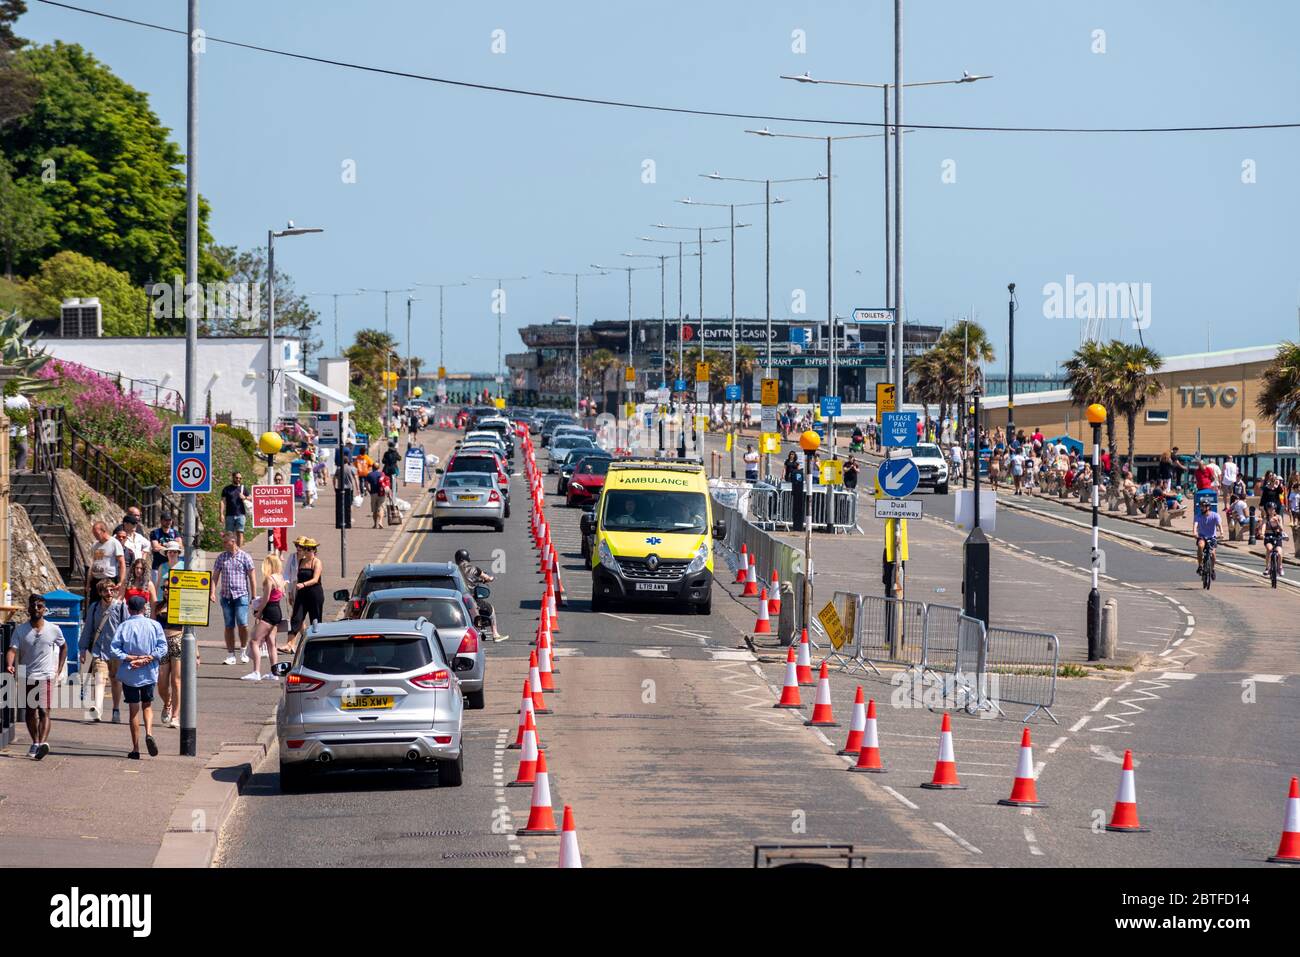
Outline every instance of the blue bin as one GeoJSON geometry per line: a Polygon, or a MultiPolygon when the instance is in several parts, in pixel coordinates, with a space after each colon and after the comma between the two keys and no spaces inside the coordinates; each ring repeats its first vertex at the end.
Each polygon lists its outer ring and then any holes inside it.
{"type": "Polygon", "coordinates": [[[46,619],[60,627],[67,647],[67,672],[69,676],[79,671],[79,655],[78,651],[81,626],[81,609],[83,597],[64,590],[54,590],[43,595],[46,605],[46,619]]]}

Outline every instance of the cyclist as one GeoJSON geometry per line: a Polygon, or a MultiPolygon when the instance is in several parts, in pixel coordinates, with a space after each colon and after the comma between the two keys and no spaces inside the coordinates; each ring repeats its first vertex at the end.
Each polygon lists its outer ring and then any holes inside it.
{"type": "Polygon", "coordinates": [[[1265,507],[1265,515],[1263,521],[1262,534],[1265,547],[1265,564],[1263,574],[1267,577],[1269,570],[1269,564],[1274,550],[1279,550],[1279,576],[1284,577],[1283,564],[1281,560],[1280,549],[1281,542],[1286,538],[1281,517],[1275,504],[1269,502],[1265,507]]]}
{"type": "Polygon", "coordinates": [[[1204,555],[1208,549],[1213,549],[1223,531],[1223,525],[1221,517],[1217,511],[1211,511],[1209,500],[1203,500],[1200,504],[1200,509],[1195,521],[1195,531],[1197,539],[1197,575],[1201,574],[1203,570],[1204,555]]]}

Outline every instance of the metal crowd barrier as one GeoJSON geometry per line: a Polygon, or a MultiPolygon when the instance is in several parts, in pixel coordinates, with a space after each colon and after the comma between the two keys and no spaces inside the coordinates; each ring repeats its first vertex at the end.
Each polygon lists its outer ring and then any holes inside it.
{"type": "MultiPolygon", "coordinates": [[[[725,521],[727,532],[724,543],[730,554],[732,572],[738,565],[738,555],[743,544],[746,548],[750,562],[756,564],[758,578],[766,580],[776,569],[783,584],[782,605],[782,623],[787,619],[786,608],[791,610],[791,621],[803,621],[803,597],[802,580],[804,572],[804,552],[778,540],[745,518],[741,512],[715,498],[713,502],[714,521],[725,521]]],[[[723,569],[715,567],[715,576],[726,575],[723,569]]],[[[782,641],[789,636],[783,633],[782,641]]]]}
{"type": "Polygon", "coordinates": [[[938,674],[955,674],[957,667],[958,639],[962,609],[954,606],[932,604],[927,606],[924,628],[924,646],[920,669],[938,674]]]}
{"type": "Polygon", "coordinates": [[[923,661],[926,609],[924,602],[876,596],[863,596],[861,600],[855,644],[855,660],[879,674],[876,663],[897,663],[912,667],[919,667],[923,661]]]}
{"type": "MultiPolygon", "coordinates": [[[[856,531],[856,496],[853,492],[836,489],[830,486],[814,486],[810,496],[811,504],[811,519],[815,530],[823,528],[827,525],[827,508],[831,509],[831,527],[834,533],[856,531]]],[[[793,493],[789,494],[792,506],[793,493]]]]}
{"type": "Polygon", "coordinates": [[[1051,710],[1054,705],[1056,685],[1059,668],[1059,640],[1056,635],[991,626],[987,633],[986,672],[996,677],[997,700],[1026,706],[1032,708],[1022,721],[1026,722],[1041,709],[1055,723],[1059,723],[1051,710]]]}
{"type": "MultiPolygon", "coordinates": [[[[14,676],[0,668],[0,748],[7,746],[15,737],[17,720],[16,705],[19,694],[14,676]]],[[[0,663],[5,661],[15,627],[13,623],[2,623],[0,627],[0,663]]]]}

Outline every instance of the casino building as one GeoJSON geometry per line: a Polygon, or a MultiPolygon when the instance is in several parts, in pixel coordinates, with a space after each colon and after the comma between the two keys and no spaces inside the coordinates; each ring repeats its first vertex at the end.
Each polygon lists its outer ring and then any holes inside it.
{"type": "MultiPolygon", "coordinates": [[[[725,372],[722,381],[730,378],[733,332],[730,318],[687,319],[680,323],[675,319],[634,319],[630,324],[625,320],[598,320],[576,331],[584,395],[590,394],[612,412],[618,403],[631,339],[632,364],[636,374],[634,397],[643,396],[646,389],[676,384],[679,357],[689,395],[694,396],[695,365],[702,360],[725,372]],[[601,375],[583,362],[602,350],[613,357],[601,375]]],[[[780,381],[780,402],[809,402],[832,393],[830,379],[830,338],[826,322],[772,319],[770,330],[764,319],[736,319],[735,338],[741,357],[750,357],[753,368],[738,375],[744,399],[758,403],[761,378],[770,352],[772,375],[780,381]]],[[[519,330],[527,351],[506,356],[512,401],[571,406],[574,389],[575,327],[569,319],[557,319],[549,323],[528,325],[519,330]]],[[[886,327],[836,322],[836,364],[840,395],[846,404],[872,400],[875,382],[884,381],[890,353],[886,327]]],[[[905,361],[931,347],[943,327],[910,323],[905,326],[905,361]]],[[[722,387],[714,376],[714,400],[722,399],[722,387]]]]}

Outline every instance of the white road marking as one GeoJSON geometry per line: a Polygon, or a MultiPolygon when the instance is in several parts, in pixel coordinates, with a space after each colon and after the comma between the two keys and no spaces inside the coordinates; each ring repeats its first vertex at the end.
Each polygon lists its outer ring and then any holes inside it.
{"type": "Polygon", "coordinates": [[[1086,715],[1068,730],[1072,733],[1077,733],[1090,720],[1090,716],[1086,715]]]}
{"type": "Polygon", "coordinates": [[[975,854],[982,854],[982,851],[961,837],[941,822],[932,822],[936,828],[951,838],[961,846],[968,851],[975,854]]]}
{"type": "Polygon", "coordinates": [[[1068,737],[1062,736],[1057,739],[1048,747],[1047,752],[1048,754],[1052,754],[1056,752],[1062,744],[1068,740],[1068,737]]]}
{"type": "MultiPolygon", "coordinates": [[[[1023,829],[1025,839],[1028,845],[1031,855],[1038,856],[1045,854],[1037,844],[1035,835],[1031,828],[1025,826],[1023,829]]],[[[1024,810],[1028,811],[1033,809],[1026,808],[1024,810]]]]}
{"type": "Polygon", "coordinates": [[[666,631],[697,639],[702,642],[707,641],[708,636],[684,629],[665,625],[653,625],[655,629],[666,631]]]}
{"type": "Polygon", "coordinates": [[[1259,683],[1282,684],[1285,678],[1285,675],[1267,674],[1254,674],[1249,677],[1249,680],[1259,683]]]}
{"type": "Polygon", "coordinates": [[[1190,617],[1190,614],[1186,608],[1179,604],[1176,606],[1180,612],[1186,616],[1190,617]]]}
{"type": "Polygon", "coordinates": [[[755,655],[745,650],[719,649],[713,649],[707,649],[707,651],[713,661],[756,661],[755,655]]]}
{"type": "Polygon", "coordinates": [[[552,657],[580,657],[584,656],[582,649],[563,647],[556,647],[552,649],[552,657]]]}
{"type": "Polygon", "coordinates": [[[1193,680],[1197,675],[1193,673],[1181,672],[1165,672],[1159,676],[1159,680],[1193,680]]]}
{"type": "Polygon", "coordinates": [[[1122,758],[1109,748],[1102,745],[1093,744],[1088,747],[1090,751],[1097,759],[1113,763],[1122,764],[1122,758]]]}
{"type": "Polygon", "coordinates": [[[1112,700],[1111,697],[1106,697],[1097,702],[1091,710],[1093,712],[1098,712],[1108,704],[1112,700]]]}
{"type": "Polygon", "coordinates": [[[635,623],[636,619],[628,617],[622,616],[607,612],[602,612],[601,614],[607,617],[630,623],[635,623]]]}
{"type": "Polygon", "coordinates": [[[883,790],[890,794],[907,807],[913,810],[919,810],[919,806],[912,802],[890,786],[884,785],[883,790]]]}
{"type": "Polygon", "coordinates": [[[660,659],[669,659],[668,649],[662,648],[647,648],[645,649],[632,649],[632,653],[637,656],[645,658],[660,659]]]}
{"type": "Polygon", "coordinates": [[[1191,627],[1194,627],[1195,623],[1195,619],[1190,613],[1187,617],[1187,623],[1189,627],[1189,632],[1191,627]]]}
{"type": "Polygon", "coordinates": [[[1122,691],[1129,687],[1132,682],[1124,682],[1112,690],[1117,693],[1122,691]]]}

